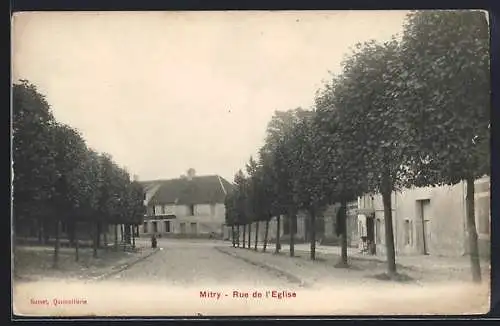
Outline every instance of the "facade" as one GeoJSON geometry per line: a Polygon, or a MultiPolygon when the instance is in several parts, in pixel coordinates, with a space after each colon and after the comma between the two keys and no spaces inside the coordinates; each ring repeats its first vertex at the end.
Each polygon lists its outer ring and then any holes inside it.
{"type": "MultiPolygon", "coordinates": [[[[415,255],[460,256],[468,254],[468,240],[466,218],[466,187],[464,182],[453,186],[427,187],[407,189],[392,194],[392,213],[395,249],[397,255],[415,255]]],[[[385,255],[385,236],[384,211],[381,194],[360,196],[357,201],[349,202],[347,206],[347,220],[348,246],[363,249],[374,254],[385,255]]],[[[475,214],[480,256],[486,257],[490,256],[490,179],[486,177],[475,181],[475,214]]],[[[320,243],[330,245],[340,245],[340,240],[336,233],[336,216],[338,209],[338,205],[330,205],[325,211],[321,217],[317,217],[316,236],[320,243]]],[[[297,243],[309,241],[309,220],[304,212],[299,212],[297,219],[297,225],[295,229],[295,238],[297,243]]],[[[283,243],[287,243],[289,239],[289,230],[287,218],[281,217],[280,238],[283,243]]],[[[277,218],[270,220],[268,240],[274,243],[276,236],[277,218]]],[[[259,241],[264,240],[265,230],[265,222],[259,222],[259,241]]],[[[253,222],[251,243],[253,244],[256,226],[253,222]]],[[[229,239],[230,228],[226,231],[225,238],[229,239]]]]}
{"type": "MultiPolygon", "coordinates": [[[[411,255],[427,254],[441,256],[459,256],[468,254],[468,240],[466,218],[466,187],[465,182],[452,186],[412,188],[393,194],[392,201],[393,225],[396,254],[411,255]]],[[[377,252],[385,253],[385,231],[382,199],[380,195],[364,196],[358,199],[360,210],[358,217],[358,229],[366,233],[367,226],[373,223],[372,232],[377,252]]],[[[490,253],[490,179],[486,177],[475,181],[475,215],[480,255],[487,257],[490,253]]]]}
{"type": "MultiPolygon", "coordinates": [[[[326,208],[324,212],[316,217],[316,238],[319,243],[327,245],[336,245],[340,243],[340,240],[336,233],[336,215],[340,205],[331,205],[326,208]]],[[[357,246],[359,237],[356,226],[357,216],[357,201],[352,201],[347,204],[347,219],[348,241],[348,246],[357,246]]],[[[310,241],[310,220],[306,212],[300,211],[297,215],[297,221],[293,230],[295,243],[302,243],[310,241]]],[[[283,215],[280,221],[280,241],[283,243],[288,243],[290,238],[290,221],[283,215]]],[[[277,218],[273,217],[270,221],[269,226],[268,241],[275,242],[276,238],[277,224],[277,218]]],[[[263,241],[265,234],[265,221],[259,223],[259,241],[263,241]]],[[[252,236],[251,240],[253,243],[257,223],[252,223],[251,228],[252,236]]],[[[230,226],[225,231],[224,239],[230,239],[230,226]]],[[[242,239],[242,233],[239,238],[242,239]]]]}
{"type": "Polygon", "coordinates": [[[145,203],[147,210],[143,225],[139,226],[139,234],[149,236],[153,234],[163,237],[221,237],[224,231],[225,215],[224,199],[227,193],[232,190],[232,185],[227,181],[218,175],[196,176],[188,174],[188,176],[175,179],[143,182],[145,190],[145,203]]]}
{"type": "MultiPolygon", "coordinates": [[[[425,255],[448,256],[461,256],[469,254],[466,215],[466,186],[463,182],[452,186],[426,187],[406,189],[392,194],[392,214],[395,250],[397,255],[425,255]]],[[[381,194],[367,195],[358,198],[357,229],[350,232],[365,236],[373,241],[376,253],[385,254],[385,224],[383,204],[381,194]]],[[[479,254],[484,257],[490,257],[490,225],[491,221],[490,204],[490,177],[485,177],[475,181],[475,220],[478,236],[479,254]]],[[[357,246],[361,247],[360,241],[357,246]]]]}

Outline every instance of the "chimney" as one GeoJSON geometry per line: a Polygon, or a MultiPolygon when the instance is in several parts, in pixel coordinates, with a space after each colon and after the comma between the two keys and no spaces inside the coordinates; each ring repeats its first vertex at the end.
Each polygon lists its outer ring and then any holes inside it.
{"type": "Polygon", "coordinates": [[[187,171],[187,179],[189,180],[193,180],[191,179],[195,176],[196,172],[195,169],[191,168],[190,167],[187,171]]]}

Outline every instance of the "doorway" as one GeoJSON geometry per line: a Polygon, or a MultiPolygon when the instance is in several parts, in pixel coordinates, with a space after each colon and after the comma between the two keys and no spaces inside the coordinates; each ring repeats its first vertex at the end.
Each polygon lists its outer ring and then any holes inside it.
{"type": "Polygon", "coordinates": [[[197,223],[191,223],[190,225],[191,229],[191,233],[195,235],[198,233],[197,228],[197,223]]]}
{"type": "Polygon", "coordinates": [[[418,202],[420,218],[422,227],[421,230],[421,235],[422,241],[421,250],[422,254],[426,255],[430,255],[431,233],[431,228],[430,205],[430,199],[420,200],[418,202]]]}
{"type": "Polygon", "coordinates": [[[374,215],[370,215],[372,216],[366,216],[366,235],[367,239],[368,251],[370,254],[375,255],[376,253],[375,232],[375,219],[374,215]]]}

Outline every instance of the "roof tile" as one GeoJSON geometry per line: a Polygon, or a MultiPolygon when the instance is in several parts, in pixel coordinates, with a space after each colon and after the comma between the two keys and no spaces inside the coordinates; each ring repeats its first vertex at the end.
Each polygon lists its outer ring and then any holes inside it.
{"type": "Polygon", "coordinates": [[[151,205],[166,204],[179,204],[183,205],[194,204],[200,204],[223,203],[226,195],[224,189],[229,193],[232,189],[233,185],[223,178],[216,175],[210,175],[206,176],[196,176],[189,180],[186,178],[181,178],[165,180],[142,182],[146,189],[153,183],[160,184],[159,188],[149,202],[151,205]]]}

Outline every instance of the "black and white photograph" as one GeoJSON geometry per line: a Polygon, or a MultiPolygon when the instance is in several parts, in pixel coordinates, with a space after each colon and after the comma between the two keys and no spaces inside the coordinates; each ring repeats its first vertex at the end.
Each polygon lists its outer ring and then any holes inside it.
{"type": "Polygon", "coordinates": [[[490,307],[491,196],[490,191],[490,22],[487,10],[339,10],[327,11],[53,11],[14,12],[12,19],[11,181],[12,309],[16,316],[65,317],[336,316],[449,315],[488,314],[490,307]]]}

